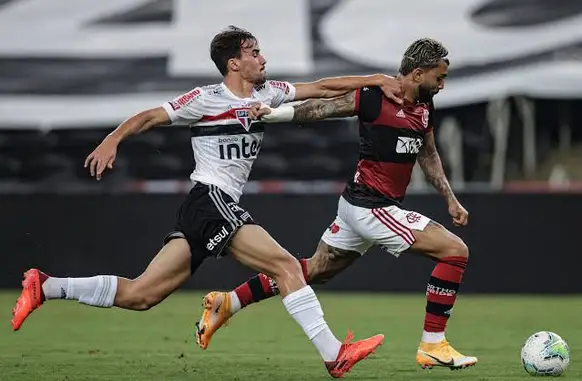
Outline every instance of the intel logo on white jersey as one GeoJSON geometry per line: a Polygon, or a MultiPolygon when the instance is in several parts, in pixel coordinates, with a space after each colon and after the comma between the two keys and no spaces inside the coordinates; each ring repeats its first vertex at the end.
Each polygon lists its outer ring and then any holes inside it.
{"type": "Polygon", "coordinates": [[[256,158],[260,150],[262,142],[262,138],[255,138],[251,136],[244,136],[240,138],[238,137],[218,138],[219,147],[218,145],[220,159],[225,160],[239,159],[243,158],[245,159],[256,158]]]}

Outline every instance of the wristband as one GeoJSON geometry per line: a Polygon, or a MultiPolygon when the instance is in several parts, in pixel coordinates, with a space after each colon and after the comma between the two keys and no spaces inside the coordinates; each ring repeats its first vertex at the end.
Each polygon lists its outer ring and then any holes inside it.
{"type": "Polygon", "coordinates": [[[294,107],[286,105],[288,106],[284,106],[276,108],[272,108],[270,114],[263,115],[261,118],[262,121],[269,123],[283,122],[287,122],[292,120],[294,115],[294,107]]]}

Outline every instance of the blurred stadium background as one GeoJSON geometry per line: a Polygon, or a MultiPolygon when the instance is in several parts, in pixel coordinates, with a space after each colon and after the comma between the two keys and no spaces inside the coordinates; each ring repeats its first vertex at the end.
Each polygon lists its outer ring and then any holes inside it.
{"type": "MultiPolygon", "coordinates": [[[[429,36],[441,40],[450,50],[451,67],[445,90],[435,98],[437,143],[447,172],[457,194],[472,214],[469,228],[453,229],[443,201],[425,181],[421,171],[415,171],[406,206],[435,218],[464,239],[471,249],[471,261],[462,291],[467,293],[545,293],[551,298],[582,291],[577,277],[580,259],[579,231],[582,200],[582,2],[571,0],[468,0],[428,1],[411,11],[408,4],[390,0],[197,1],[187,0],[0,0],[0,232],[2,273],[0,288],[17,289],[22,271],[34,265],[61,276],[114,273],[131,277],[138,275],[158,248],[165,233],[172,228],[176,209],[189,188],[188,178],[193,166],[188,128],[159,128],[122,142],[115,168],[100,184],[91,179],[83,165],[84,159],[109,131],[135,112],[158,105],[191,88],[221,80],[209,57],[208,47],[213,34],[230,24],[247,28],[259,37],[270,78],[298,82],[336,75],[385,73],[395,75],[404,48],[415,38],[429,36]]],[[[354,171],[357,155],[357,124],[353,118],[306,124],[269,126],[242,203],[288,249],[299,256],[309,256],[334,215],[337,196],[354,171]]],[[[375,250],[320,290],[415,292],[421,296],[432,265],[422,259],[405,256],[397,260],[375,250]]],[[[201,290],[233,287],[252,273],[228,259],[207,262],[186,288],[201,290]]],[[[518,341],[539,325],[565,330],[564,325],[531,319],[532,303],[515,308],[512,319],[532,325],[510,326],[503,332],[518,341]]],[[[7,293],[1,304],[7,317],[13,294],[7,293]]],[[[557,311],[565,311],[581,300],[567,299],[557,311]]],[[[64,379],[70,368],[54,369],[55,379],[64,379]]],[[[423,306],[420,297],[416,312],[420,320],[423,306]]],[[[582,339],[578,327],[567,332],[582,339]]],[[[160,379],[183,379],[159,374],[160,379]]],[[[19,373],[11,379],[28,379],[19,373]]],[[[474,333],[467,333],[464,345],[474,333]]]]}

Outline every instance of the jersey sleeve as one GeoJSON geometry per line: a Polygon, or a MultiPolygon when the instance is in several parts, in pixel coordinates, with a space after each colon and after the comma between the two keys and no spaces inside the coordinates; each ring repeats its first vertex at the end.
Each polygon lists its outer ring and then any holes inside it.
{"type": "Polygon", "coordinates": [[[270,81],[266,81],[272,96],[271,107],[277,107],[284,103],[289,102],[294,100],[296,91],[294,86],[290,82],[276,81],[270,81]]]}
{"type": "Polygon", "coordinates": [[[356,90],[355,98],[356,114],[362,121],[371,122],[377,119],[381,113],[383,93],[379,87],[375,86],[365,87],[356,90]]]}
{"type": "Polygon", "coordinates": [[[201,88],[195,88],[187,93],[183,94],[172,100],[164,103],[162,106],[168,114],[172,124],[190,124],[198,121],[204,116],[204,95],[201,88]]]}

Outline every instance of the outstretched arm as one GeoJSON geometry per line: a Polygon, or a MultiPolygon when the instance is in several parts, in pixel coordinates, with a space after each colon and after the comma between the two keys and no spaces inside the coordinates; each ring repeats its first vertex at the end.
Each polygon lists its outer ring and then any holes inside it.
{"type": "Polygon", "coordinates": [[[453,201],[457,200],[449,183],[443,168],[442,163],[435,144],[434,132],[431,131],[425,134],[424,143],[419,152],[417,159],[420,166],[429,182],[446,198],[447,202],[453,201]]]}
{"type": "Polygon", "coordinates": [[[427,179],[446,199],[448,206],[449,213],[453,218],[453,223],[458,226],[465,226],[468,222],[469,213],[460,203],[457,199],[450,185],[443,168],[442,163],[435,144],[434,132],[431,131],[425,134],[425,139],[417,157],[418,162],[427,179]]]}
{"type": "Polygon", "coordinates": [[[107,169],[112,169],[116,156],[118,145],[128,136],[142,133],[156,126],[170,124],[170,119],[166,111],[163,107],[159,107],[141,112],[129,118],[120,124],[115,130],[105,137],[101,144],[85,159],[84,167],[89,169],[91,176],[95,176],[97,180],[101,179],[103,172],[107,169]]]}
{"type": "Polygon", "coordinates": [[[399,104],[403,103],[400,97],[401,91],[400,82],[393,77],[382,74],[376,74],[365,76],[349,76],[325,78],[313,82],[305,83],[299,83],[293,84],[296,90],[294,100],[302,100],[314,98],[332,98],[340,96],[359,88],[377,86],[382,90],[385,96],[399,104]]]}
{"type": "Polygon", "coordinates": [[[355,101],[355,91],[352,91],[342,96],[330,99],[312,99],[293,106],[294,112],[292,121],[298,121],[299,122],[320,120],[333,117],[347,117],[355,115],[356,106],[355,101]]]}
{"type": "Polygon", "coordinates": [[[117,148],[121,141],[131,135],[142,133],[156,126],[178,124],[187,124],[198,121],[202,118],[204,110],[204,94],[201,88],[195,88],[186,93],[179,96],[172,101],[166,102],[160,107],[155,108],[143,111],[129,118],[123,122],[103,140],[101,144],[85,159],[85,167],[89,168],[90,174],[100,180],[104,171],[113,168],[113,164],[116,158],[117,148]]]}
{"type": "Polygon", "coordinates": [[[294,121],[298,122],[313,121],[334,117],[346,117],[355,115],[356,109],[356,102],[355,91],[352,91],[342,96],[330,99],[311,99],[293,106],[287,105],[272,109],[268,107],[260,107],[260,105],[256,105],[250,110],[249,114],[252,119],[260,119],[265,122],[270,123],[285,122],[294,121]]]}
{"type": "Polygon", "coordinates": [[[134,115],[123,122],[113,131],[107,136],[119,143],[127,137],[131,135],[142,133],[154,127],[162,125],[169,125],[171,122],[167,113],[163,107],[152,108],[134,115]]]}

